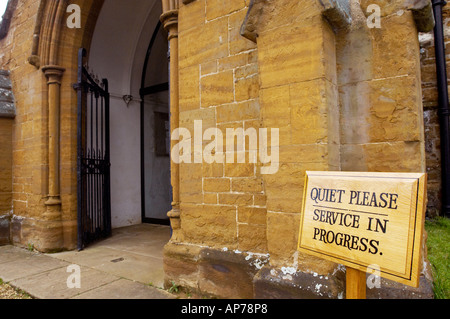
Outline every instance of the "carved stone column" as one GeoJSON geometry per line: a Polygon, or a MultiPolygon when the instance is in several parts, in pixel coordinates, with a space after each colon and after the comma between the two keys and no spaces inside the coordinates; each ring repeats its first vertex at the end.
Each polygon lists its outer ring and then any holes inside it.
{"type": "MultiPolygon", "coordinates": [[[[178,58],[178,16],[179,0],[162,0],[162,8],[163,12],[160,19],[164,27],[168,32],[168,37],[170,52],[170,122],[171,132],[179,127],[179,111],[178,58]]],[[[179,182],[179,165],[171,160],[171,180],[173,197],[172,202],[172,210],[167,214],[170,219],[173,232],[171,240],[176,241],[180,240],[180,230],[181,226],[180,213],[179,182]]],[[[174,141],[171,141],[171,150],[174,145],[174,141]]]]}
{"type": "Polygon", "coordinates": [[[49,167],[48,180],[48,198],[45,203],[47,209],[43,215],[44,219],[38,223],[41,225],[37,228],[41,231],[39,247],[40,251],[52,251],[61,249],[63,244],[62,233],[61,207],[60,188],[60,172],[59,161],[60,147],[59,143],[60,131],[60,95],[61,79],[65,69],[56,65],[48,65],[41,68],[47,78],[48,92],[48,129],[49,135],[48,158],[49,167]]]}
{"type": "Polygon", "coordinates": [[[61,80],[64,68],[58,66],[50,65],[42,68],[43,71],[47,78],[48,90],[48,95],[49,117],[48,121],[49,137],[49,195],[48,200],[44,203],[48,206],[61,204],[59,184],[59,129],[60,125],[59,121],[60,109],[60,92],[61,80]]]}

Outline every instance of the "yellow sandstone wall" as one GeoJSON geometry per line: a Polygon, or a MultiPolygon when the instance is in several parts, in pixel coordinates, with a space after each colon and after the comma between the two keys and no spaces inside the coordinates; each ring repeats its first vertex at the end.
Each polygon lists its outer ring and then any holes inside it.
{"type": "MultiPolygon", "coordinates": [[[[259,130],[260,124],[259,80],[256,45],[238,34],[247,11],[246,2],[242,0],[232,1],[196,1],[188,5],[181,5],[179,12],[179,37],[180,127],[189,128],[193,137],[193,120],[202,120],[203,130],[212,127],[217,127],[225,134],[227,128],[244,128],[253,127],[259,130]]],[[[262,178],[254,164],[247,161],[243,164],[202,163],[180,164],[180,193],[182,216],[182,227],[185,242],[257,252],[266,252],[266,212],[265,197],[262,178]]]]}
{"type": "Polygon", "coordinates": [[[0,118],[0,146],[1,150],[0,155],[0,245],[9,243],[10,216],[12,209],[12,119],[8,118],[0,118]]]}
{"type": "Polygon", "coordinates": [[[36,26],[40,0],[19,0],[15,9],[7,36],[0,41],[0,69],[10,70],[10,76],[15,97],[16,116],[12,125],[12,201],[13,213],[11,221],[11,241],[16,244],[33,246],[41,250],[73,249],[76,245],[76,112],[76,93],[71,85],[76,82],[77,72],[77,52],[81,46],[89,48],[90,42],[96,19],[101,7],[102,1],[85,0],[73,1],[82,8],[83,29],[70,29],[66,27],[64,15],[60,25],[53,26],[49,22],[51,0],[48,4],[41,19],[43,27],[41,30],[38,54],[34,59],[38,62],[37,67],[27,62],[32,53],[33,34],[36,26]],[[60,39],[53,44],[56,51],[56,62],[65,69],[61,82],[59,126],[60,130],[59,146],[60,188],[61,205],[57,209],[57,221],[53,221],[49,209],[45,204],[49,194],[49,131],[48,90],[47,79],[41,68],[45,62],[45,46],[54,27],[60,31],[60,39]]]}
{"type": "Polygon", "coordinates": [[[9,70],[13,91],[15,96],[16,116],[12,128],[12,187],[12,204],[13,208],[11,240],[16,243],[26,244],[33,241],[33,231],[29,229],[27,223],[22,224],[23,219],[30,220],[38,218],[43,212],[42,198],[46,195],[46,181],[43,177],[47,169],[46,150],[46,137],[47,133],[43,124],[47,117],[45,110],[41,107],[44,102],[42,80],[43,74],[26,62],[31,52],[32,36],[34,28],[39,1],[19,1],[15,10],[8,34],[0,43],[1,50],[0,61],[1,68],[9,70]]]}
{"type": "Polygon", "coordinates": [[[194,120],[203,120],[203,128],[216,127],[220,129],[258,127],[279,128],[279,163],[277,173],[268,175],[260,175],[261,164],[230,164],[182,163],[180,167],[181,241],[168,243],[165,250],[166,278],[211,294],[267,297],[271,294],[337,297],[343,286],[343,271],[338,265],[296,252],[305,170],[320,170],[424,172],[425,166],[422,100],[418,36],[412,12],[405,9],[403,1],[351,1],[352,24],[345,26],[333,23],[324,18],[324,7],[317,1],[254,1],[264,3],[258,14],[255,43],[240,36],[239,32],[250,3],[244,0],[214,1],[198,0],[179,6],[179,27],[180,127],[188,127],[194,140],[194,120]],[[379,4],[382,9],[381,29],[368,29],[366,8],[371,3],[379,4]],[[327,288],[321,292],[295,290],[294,285],[309,282],[319,283],[317,276],[327,288]],[[225,272],[229,278],[241,278],[242,286],[258,287],[243,289],[220,281],[225,272]],[[256,255],[265,267],[246,269],[256,255]],[[222,265],[223,269],[210,267],[211,262],[222,265]],[[291,275],[290,270],[295,270],[291,280],[283,280],[291,275]],[[223,260],[234,260],[234,266],[223,260]]]}
{"type": "MultiPolygon", "coordinates": [[[[246,163],[184,163],[180,164],[181,235],[165,246],[164,264],[167,282],[174,281],[210,294],[229,297],[335,297],[342,296],[344,271],[338,265],[296,253],[305,170],[424,171],[425,167],[419,49],[416,29],[411,12],[403,7],[404,1],[351,1],[352,24],[348,25],[324,18],[324,4],[333,1],[297,0],[255,1],[265,5],[256,13],[256,43],[241,36],[240,30],[249,8],[250,0],[197,0],[180,2],[178,19],[179,63],[179,126],[190,129],[192,150],[198,142],[203,148],[209,141],[194,141],[194,120],[202,120],[202,130],[216,126],[225,134],[227,128],[275,128],[279,129],[279,160],[276,174],[261,175],[261,163],[251,163],[249,157],[253,150],[244,149],[246,163]],[[369,3],[377,3],[383,8],[381,29],[367,29],[364,13],[369,3]],[[316,285],[324,288],[320,291],[313,291],[316,285]]],[[[73,1],[82,7],[83,29],[68,29],[61,23],[57,57],[58,65],[65,68],[61,83],[60,136],[60,215],[57,226],[48,218],[45,204],[49,191],[49,161],[47,80],[43,72],[28,63],[39,4],[38,0],[19,0],[8,36],[0,42],[0,68],[9,70],[15,95],[17,114],[12,126],[12,207],[11,240],[17,244],[32,244],[41,249],[74,248],[76,241],[76,96],[71,84],[76,83],[77,53],[80,46],[88,48],[102,1],[84,0],[73,1]],[[46,233],[49,224],[55,232],[46,233]],[[52,237],[60,229],[60,235],[52,237]]],[[[271,145],[268,152],[277,151],[271,145]]]]}

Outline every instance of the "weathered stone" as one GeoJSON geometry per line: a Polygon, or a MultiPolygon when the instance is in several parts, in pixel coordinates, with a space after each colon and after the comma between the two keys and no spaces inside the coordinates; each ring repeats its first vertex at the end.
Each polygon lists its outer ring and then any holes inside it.
{"type": "Polygon", "coordinates": [[[164,246],[163,256],[165,279],[165,285],[167,288],[171,287],[173,282],[186,287],[198,288],[198,260],[201,248],[197,246],[189,245],[181,245],[169,243],[164,246]]]}
{"type": "Polygon", "coordinates": [[[434,295],[432,282],[425,277],[421,275],[418,288],[403,285],[387,279],[381,278],[380,283],[382,287],[378,288],[375,287],[371,289],[369,287],[366,291],[366,295],[367,299],[433,299],[434,295]]]}
{"type": "Polygon", "coordinates": [[[213,74],[203,77],[201,80],[202,93],[201,98],[201,106],[206,108],[213,105],[217,105],[234,102],[233,81],[233,71],[226,71],[215,74],[213,74]]]}
{"type": "Polygon", "coordinates": [[[10,216],[8,215],[6,216],[0,216],[0,246],[10,244],[10,216]]]}
{"type": "Polygon", "coordinates": [[[259,268],[267,262],[267,258],[263,256],[252,256],[236,251],[223,251],[210,249],[205,249],[201,250],[199,262],[199,288],[203,291],[220,297],[237,298],[254,298],[253,279],[259,268]]]}
{"type": "MultiPolygon", "coordinates": [[[[340,297],[341,274],[324,279],[335,268],[334,264],[296,253],[305,170],[418,171],[425,171],[425,149],[428,153],[429,190],[435,196],[429,203],[439,203],[439,132],[436,117],[426,119],[428,142],[424,142],[421,97],[426,100],[429,116],[437,100],[433,68],[432,39],[422,52],[424,88],[421,92],[417,30],[428,22],[429,1],[371,1],[305,0],[250,1],[183,0],[178,11],[170,12],[171,20],[163,19],[166,26],[171,29],[171,62],[180,68],[171,68],[176,79],[169,84],[179,96],[179,109],[171,116],[179,127],[187,128],[191,134],[190,145],[195,146],[193,121],[202,120],[203,132],[208,128],[217,128],[225,132],[227,128],[279,128],[279,159],[276,173],[262,177],[260,170],[262,163],[249,163],[250,148],[242,150],[247,163],[184,163],[171,168],[179,173],[173,178],[174,208],[179,205],[178,232],[167,249],[165,263],[168,285],[172,280],[216,295],[257,297],[254,287],[262,284],[261,295],[266,296],[272,288],[274,296],[297,296],[294,285],[310,283],[315,285],[300,290],[300,296],[340,297]],[[255,253],[270,254],[271,268],[258,276],[246,258],[255,253]],[[378,4],[382,9],[382,28],[368,29],[366,22],[368,4],[378,4]],[[293,265],[299,270],[292,274],[282,272],[293,265]],[[249,251],[241,256],[230,250],[249,251]]],[[[76,239],[76,95],[71,85],[76,76],[78,47],[91,43],[102,1],[80,1],[84,24],[82,30],[57,29],[65,23],[54,23],[46,5],[40,12],[39,1],[30,1],[30,5],[20,6],[11,21],[11,31],[0,44],[0,64],[11,71],[11,84],[4,84],[6,73],[0,71],[0,87],[7,90],[14,87],[16,120],[0,123],[0,144],[6,152],[0,153],[0,215],[11,214],[11,241],[18,245],[32,244],[39,249],[73,248],[76,239]],[[47,65],[52,60],[66,69],[60,88],[60,156],[60,175],[61,220],[49,216],[44,203],[49,191],[49,117],[55,118],[48,108],[47,78],[26,63],[31,51],[33,65],[47,65]],[[39,43],[37,34],[53,35],[39,43]]],[[[4,90],[0,94],[11,103],[11,95],[4,90]]],[[[268,151],[277,150],[270,141],[268,151]]],[[[230,141],[232,137],[224,136],[224,142],[230,141]]]]}
{"type": "Polygon", "coordinates": [[[298,271],[294,267],[276,268],[265,265],[254,278],[255,299],[317,299],[342,298],[345,283],[342,272],[337,272],[340,274],[327,276],[314,273],[306,273],[298,271]]]}

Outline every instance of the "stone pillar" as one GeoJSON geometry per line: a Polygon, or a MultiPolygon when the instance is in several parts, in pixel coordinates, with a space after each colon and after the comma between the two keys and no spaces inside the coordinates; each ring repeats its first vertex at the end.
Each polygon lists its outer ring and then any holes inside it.
{"type": "Polygon", "coordinates": [[[48,155],[49,172],[48,175],[48,199],[44,202],[47,208],[43,216],[42,224],[39,228],[41,235],[38,249],[42,251],[50,251],[62,248],[62,230],[61,209],[59,164],[60,154],[59,148],[60,130],[60,95],[61,79],[65,69],[56,65],[48,65],[41,68],[47,78],[48,92],[48,130],[49,134],[48,155]]]}
{"type": "MultiPolygon", "coordinates": [[[[168,37],[170,52],[170,122],[171,132],[179,127],[179,97],[178,74],[178,16],[179,0],[162,0],[162,8],[163,12],[160,19],[164,27],[168,32],[168,37]]],[[[172,202],[172,210],[167,214],[170,219],[173,232],[171,240],[176,241],[180,239],[180,230],[181,226],[180,215],[179,179],[179,165],[171,160],[171,180],[173,197],[172,202]]],[[[174,145],[175,141],[171,141],[171,150],[174,145]]]]}
{"type": "Polygon", "coordinates": [[[48,199],[45,203],[47,206],[60,205],[61,203],[59,191],[59,130],[60,98],[60,93],[61,79],[64,69],[58,66],[44,66],[42,69],[47,78],[48,90],[49,122],[48,121],[49,137],[49,193],[48,199]]]}

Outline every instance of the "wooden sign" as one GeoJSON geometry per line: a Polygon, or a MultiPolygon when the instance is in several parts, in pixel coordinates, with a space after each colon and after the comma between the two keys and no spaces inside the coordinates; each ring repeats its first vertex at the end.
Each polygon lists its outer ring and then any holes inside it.
{"type": "Polygon", "coordinates": [[[424,225],[425,211],[426,174],[409,173],[310,172],[306,172],[306,177],[300,226],[298,247],[299,251],[327,259],[364,272],[371,268],[378,269],[383,277],[418,288],[419,282],[422,238],[424,225]]]}

